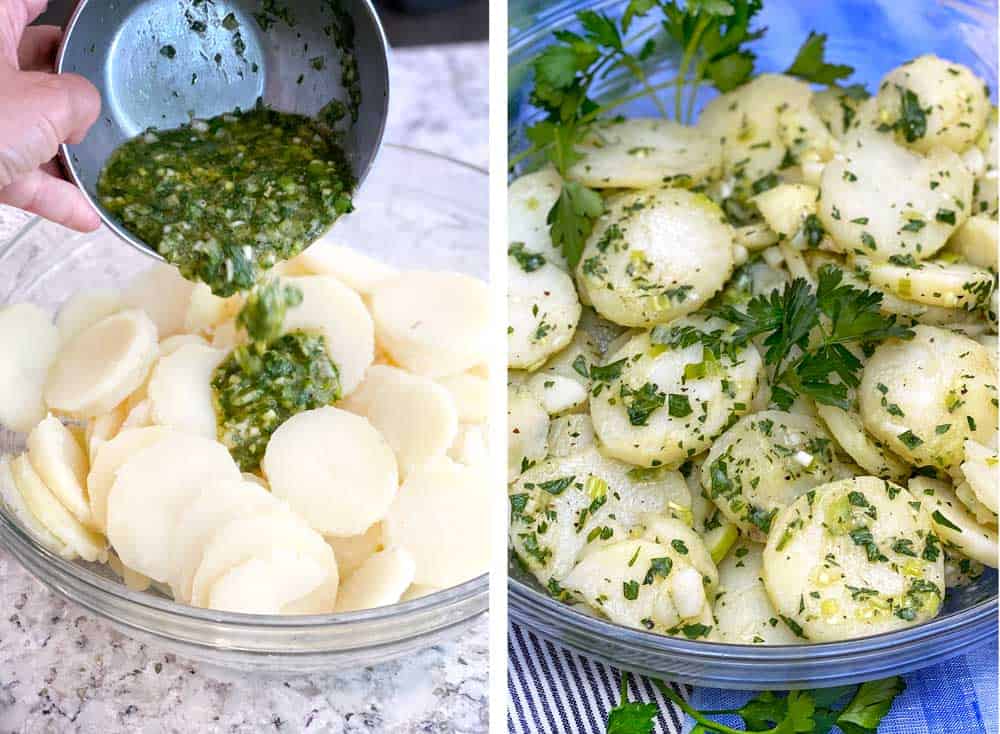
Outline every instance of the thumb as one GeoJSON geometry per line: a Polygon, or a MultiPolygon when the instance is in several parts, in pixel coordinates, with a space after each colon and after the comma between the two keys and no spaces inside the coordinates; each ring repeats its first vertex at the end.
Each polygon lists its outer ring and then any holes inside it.
{"type": "Polygon", "coordinates": [[[100,226],[99,216],[77,187],[42,170],[36,169],[0,190],[0,202],[38,215],[72,229],[83,232],[93,231],[100,226]]]}

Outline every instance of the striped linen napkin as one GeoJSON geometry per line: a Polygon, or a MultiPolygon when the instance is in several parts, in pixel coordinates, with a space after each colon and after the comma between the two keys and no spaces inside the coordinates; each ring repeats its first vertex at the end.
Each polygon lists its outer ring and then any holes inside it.
{"type": "MultiPolygon", "coordinates": [[[[508,731],[512,734],[604,734],[608,711],[619,702],[619,670],[577,654],[539,637],[512,622],[509,627],[508,710],[508,731]]],[[[879,728],[879,734],[998,734],[997,694],[998,648],[995,641],[968,654],[907,675],[905,692],[897,698],[892,709],[879,728]]],[[[638,676],[629,676],[629,700],[656,703],[661,713],[654,728],[655,734],[682,734],[691,730],[692,724],[677,707],[664,699],[649,681],[638,676]]],[[[669,684],[699,710],[738,708],[752,693],[669,684]]]]}

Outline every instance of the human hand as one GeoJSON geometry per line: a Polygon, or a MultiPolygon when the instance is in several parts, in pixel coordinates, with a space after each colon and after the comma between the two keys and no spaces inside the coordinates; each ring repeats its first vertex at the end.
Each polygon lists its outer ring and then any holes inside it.
{"type": "Polygon", "coordinates": [[[77,74],[53,74],[55,54],[63,32],[54,26],[28,26],[45,8],[48,0],[0,0],[0,202],[31,212],[79,231],[91,231],[101,226],[98,215],[78,188],[64,179],[55,157],[61,143],[79,143],[100,113],[100,95],[91,83],[77,74]]]}

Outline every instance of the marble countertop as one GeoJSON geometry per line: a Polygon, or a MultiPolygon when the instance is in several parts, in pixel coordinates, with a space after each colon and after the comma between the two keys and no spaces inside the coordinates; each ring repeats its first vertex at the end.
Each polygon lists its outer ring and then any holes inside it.
{"type": "MultiPolygon", "coordinates": [[[[278,678],[240,674],[188,661],[133,640],[42,587],[0,547],[0,734],[61,734],[66,731],[87,734],[192,734],[325,733],[382,732],[389,734],[417,732],[477,734],[488,729],[488,621],[485,615],[458,639],[395,662],[347,673],[278,678]]],[[[488,92],[486,43],[401,50],[394,54],[388,141],[424,148],[484,167],[487,163],[488,92]]]]}

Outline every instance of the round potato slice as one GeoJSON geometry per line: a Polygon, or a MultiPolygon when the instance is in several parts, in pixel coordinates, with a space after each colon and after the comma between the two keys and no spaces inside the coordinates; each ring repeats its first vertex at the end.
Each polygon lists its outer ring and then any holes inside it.
{"type": "Polygon", "coordinates": [[[338,244],[332,240],[329,234],[316,241],[291,261],[292,267],[309,274],[333,276],[351,289],[364,296],[370,295],[378,284],[398,275],[398,270],[382,262],[369,257],[358,250],[338,244]]]}
{"type": "Polygon", "coordinates": [[[241,294],[237,294],[228,298],[224,298],[213,294],[210,287],[203,283],[197,283],[192,291],[189,303],[187,307],[183,329],[186,333],[195,334],[209,332],[222,322],[236,317],[245,300],[241,294]]]}
{"type": "Polygon", "coordinates": [[[780,622],[765,589],[763,581],[763,545],[741,540],[719,565],[719,592],[716,597],[713,609],[721,641],[737,644],[773,644],[788,645],[802,642],[786,625],[780,622]]]}
{"type": "Polygon", "coordinates": [[[85,442],[90,462],[94,460],[98,447],[115,437],[118,433],[127,415],[126,403],[121,403],[108,413],[103,414],[87,421],[85,432],[85,442]]]}
{"type": "Polygon", "coordinates": [[[405,549],[412,557],[417,567],[411,582],[442,587],[454,586],[487,571],[490,557],[490,485],[487,475],[478,469],[457,464],[443,456],[420,467],[403,484],[383,523],[386,546],[405,549]]]}
{"type": "Polygon", "coordinates": [[[992,568],[997,568],[1000,561],[1000,550],[996,528],[984,527],[973,517],[948,483],[925,477],[914,477],[909,484],[910,491],[922,503],[930,518],[934,531],[947,548],[992,568]]]}
{"type": "Polygon", "coordinates": [[[803,184],[780,184],[756,196],[753,200],[767,224],[773,231],[787,239],[793,238],[799,231],[808,217],[816,213],[819,191],[814,187],[803,184]]]}
{"type": "Polygon", "coordinates": [[[968,217],[973,188],[973,177],[956,153],[940,146],[932,149],[926,157],[896,144],[890,136],[868,131],[853,133],[843,147],[843,155],[835,157],[823,170],[820,186],[821,194],[818,215],[835,248],[841,252],[865,255],[882,262],[895,258],[908,258],[917,261],[929,258],[944,246],[950,236],[968,217]]]}
{"type": "Polygon", "coordinates": [[[10,467],[14,482],[25,504],[40,524],[59,540],[68,549],[85,560],[92,562],[105,559],[107,545],[103,537],[86,527],[67,510],[49,489],[35,471],[27,455],[23,453],[12,461],[10,467]]]}
{"type": "Polygon", "coordinates": [[[908,107],[917,106],[924,112],[920,129],[904,127],[896,133],[900,142],[918,151],[927,152],[938,144],[960,153],[972,145],[983,130],[990,108],[988,92],[984,92],[984,81],[975,75],[968,67],[928,54],[916,58],[890,71],[880,83],[876,101],[880,122],[890,126],[896,125],[908,107]]]}
{"type": "Polygon", "coordinates": [[[563,416],[550,421],[548,435],[548,454],[553,457],[564,457],[594,446],[596,442],[592,422],[589,414],[576,413],[563,416]]]}
{"type": "Polygon", "coordinates": [[[838,407],[816,403],[816,411],[843,451],[861,467],[872,475],[898,482],[905,480],[910,471],[907,465],[866,432],[861,418],[857,413],[845,411],[838,407]]]}
{"type": "Polygon", "coordinates": [[[964,445],[965,459],[961,465],[962,473],[978,500],[991,512],[995,515],[998,511],[998,495],[1000,480],[998,469],[998,457],[997,452],[969,439],[964,445]]]}
{"type": "Polygon", "coordinates": [[[341,581],[345,581],[371,556],[384,549],[382,524],[376,522],[362,534],[348,537],[328,536],[326,540],[333,550],[336,558],[341,581]]]}
{"type": "Polygon", "coordinates": [[[143,310],[155,324],[160,338],[166,338],[182,331],[195,284],[184,279],[176,268],[164,263],[159,263],[136,276],[122,294],[124,307],[143,310]]]}
{"type": "Polygon", "coordinates": [[[521,265],[515,257],[508,257],[508,363],[511,368],[536,369],[547,357],[565,347],[573,338],[581,313],[581,307],[573,281],[565,271],[547,262],[539,267],[521,265]]]}
{"type": "Polygon", "coordinates": [[[371,293],[371,306],[379,342],[395,363],[412,372],[432,377],[439,377],[463,372],[484,361],[489,351],[491,327],[488,286],[480,280],[458,273],[412,271],[381,283],[371,293]]]}
{"type": "Polygon", "coordinates": [[[200,344],[189,344],[178,347],[172,354],[159,359],[151,374],[148,390],[153,422],[177,430],[214,439],[218,434],[217,419],[213,399],[212,377],[215,370],[227,355],[224,351],[200,344]]]}
{"type": "Polygon", "coordinates": [[[327,351],[338,370],[343,395],[348,395],[357,387],[374,358],[374,328],[371,317],[360,296],[335,279],[327,276],[309,276],[286,279],[282,281],[301,290],[303,297],[301,304],[288,309],[283,327],[284,333],[300,330],[319,333],[325,337],[327,351]]]}
{"type": "Polygon", "coordinates": [[[859,477],[823,485],[798,498],[775,518],[763,556],[764,584],[780,618],[795,634],[816,642],[848,639],[895,630],[929,620],[938,614],[944,595],[944,566],[938,540],[932,528],[930,516],[906,489],[874,477],[859,477]]]}
{"type": "Polygon", "coordinates": [[[948,242],[947,249],[965,259],[971,265],[996,271],[998,267],[997,259],[998,255],[998,228],[996,219],[982,214],[974,214],[956,231],[948,242]]]}
{"type": "Polygon", "coordinates": [[[549,428],[549,415],[529,388],[521,386],[508,386],[507,398],[508,481],[513,481],[525,468],[542,459],[546,456],[548,449],[547,441],[549,428]]]}
{"type": "Polygon", "coordinates": [[[646,540],[624,540],[595,549],[586,554],[561,583],[563,587],[579,595],[611,621],[631,627],[671,635],[684,635],[690,639],[707,638],[712,629],[711,605],[701,578],[683,555],[670,546],[646,540]]]}
{"type": "Polygon", "coordinates": [[[156,326],[142,310],[129,310],[112,315],[79,334],[60,351],[49,372],[45,387],[45,401],[52,409],[78,417],[93,417],[108,412],[144,383],[158,351],[156,326]]]}
{"type": "Polygon", "coordinates": [[[416,564],[410,554],[402,548],[391,548],[376,553],[369,557],[340,588],[335,609],[338,612],[348,612],[390,605],[398,602],[411,584],[416,570],[416,564]]]}
{"type": "Polygon", "coordinates": [[[401,479],[431,458],[445,454],[455,438],[458,428],[458,418],[454,402],[446,389],[429,378],[413,375],[393,367],[374,365],[367,371],[364,381],[350,397],[340,403],[339,407],[365,417],[379,432],[395,453],[401,479]]]}
{"type": "Polygon", "coordinates": [[[670,184],[693,185],[718,176],[722,168],[722,146],[718,139],[697,128],[688,127],[676,122],[659,118],[617,118],[600,124],[575,150],[584,156],[569,169],[569,177],[591,188],[646,188],[670,184]]]}
{"type": "Polygon", "coordinates": [[[258,484],[241,479],[237,481],[227,479],[212,482],[204,486],[188,505],[181,509],[175,531],[170,539],[171,547],[172,567],[168,582],[176,600],[187,603],[191,601],[192,583],[206,546],[216,530],[232,520],[253,512],[258,512],[278,506],[281,502],[258,484]]]}
{"type": "Polygon", "coordinates": [[[255,614],[282,614],[288,606],[312,593],[328,577],[328,570],[319,562],[307,556],[279,548],[265,558],[254,557],[235,566],[223,574],[212,587],[206,606],[213,610],[255,614]]]}
{"type": "Polygon", "coordinates": [[[205,338],[197,334],[178,334],[162,340],[159,345],[159,354],[161,359],[172,354],[177,351],[180,347],[188,345],[196,345],[207,346],[208,344],[205,338]]]}
{"type": "Polygon", "coordinates": [[[14,431],[26,433],[47,415],[43,398],[43,389],[48,371],[59,350],[60,342],[59,332],[46,312],[31,304],[16,304],[0,308],[0,424],[14,431]]]}
{"type": "Polygon", "coordinates": [[[119,468],[136,453],[152,445],[166,435],[166,429],[159,427],[125,429],[111,439],[99,445],[95,451],[87,478],[87,491],[94,527],[105,533],[107,526],[107,499],[115,480],[119,468]]]}
{"type": "Polygon", "coordinates": [[[541,254],[546,261],[564,269],[568,266],[560,250],[553,245],[547,220],[549,212],[560,196],[563,182],[558,173],[552,168],[545,168],[517,178],[509,185],[507,195],[508,217],[508,241],[511,245],[518,243],[528,252],[541,254]]]}
{"type": "Polygon", "coordinates": [[[61,342],[65,344],[78,334],[107,317],[123,309],[122,297],[119,291],[108,289],[79,290],[64,302],[56,316],[55,323],[60,335],[61,342]]]}
{"type": "Polygon", "coordinates": [[[61,557],[71,559],[77,556],[76,552],[49,531],[30,510],[15,482],[11,469],[12,457],[4,456],[0,458],[0,500],[18,522],[34,535],[41,544],[61,557]]]}
{"type": "Polygon", "coordinates": [[[993,512],[979,500],[975,493],[967,481],[962,481],[954,486],[954,491],[956,496],[975,519],[980,524],[988,527],[997,525],[997,514],[993,512]]]}
{"type": "Polygon", "coordinates": [[[168,430],[159,440],[135,453],[120,466],[107,498],[107,536],[124,564],[156,581],[168,583],[174,566],[172,538],[176,531],[181,513],[205,486],[219,480],[240,481],[240,472],[225,447],[213,440],[168,430]]]}
{"type": "Polygon", "coordinates": [[[129,412],[122,425],[122,429],[132,429],[152,426],[154,423],[151,403],[148,399],[144,399],[135,405],[129,412]]]}
{"type": "Polygon", "coordinates": [[[458,463],[473,466],[484,464],[489,460],[485,427],[481,425],[460,424],[455,438],[448,450],[447,455],[458,463]]]}
{"type": "Polygon", "coordinates": [[[548,585],[550,580],[561,581],[587,550],[624,540],[634,531],[640,531],[652,522],[652,516],[691,518],[691,501],[689,489],[679,472],[663,469],[640,469],[604,456],[595,447],[563,457],[553,457],[526,471],[509,488],[511,547],[543,585],[548,585]]]}
{"type": "Polygon", "coordinates": [[[798,497],[813,488],[850,475],[850,470],[836,459],[831,438],[817,421],[805,415],[770,410],[744,416],[714,442],[704,464],[701,479],[704,490],[724,515],[744,533],[757,542],[765,542],[774,517],[798,497]]]}
{"type": "Polygon", "coordinates": [[[707,328],[705,322],[686,319],[661,327],[655,332],[641,332],[608,357],[604,368],[591,370],[591,376],[606,375],[603,389],[593,388],[591,402],[591,415],[596,435],[608,455],[641,466],[676,465],[708,448],[714,438],[722,432],[732,416],[746,413],[756,392],[762,361],[752,343],[732,354],[724,352],[716,357],[702,342],[707,338],[701,328],[707,328]]]}
{"type": "Polygon", "coordinates": [[[84,525],[93,527],[93,521],[86,489],[86,479],[88,471],[88,459],[83,449],[71,432],[59,419],[50,415],[33,429],[27,440],[28,455],[34,469],[49,489],[70,513],[84,525]]]}
{"type": "Polygon", "coordinates": [[[577,271],[578,280],[597,312],[613,322],[627,326],[650,326],[668,321],[697,310],[723,287],[734,268],[734,233],[719,208],[705,196],[681,189],[662,189],[625,194],[612,200],[596,224],[584,248],[577,271]]]}
{"type": "MultiPolygon", "coordinates": [[[[205,547],[201,561],[193,579],[191,596],[193,605],[205,607],[211,603],[215,585],[231,570],[254,559],[265,562],[259,569],[266,574],[266,562],[293,557],[307,559],[324,570],[326,574],[319,574],[317,584],[309,589],[310,584],[293,588],[298,594],[294,597],[285,592],[281,611],[285,613],[313,613],[332,612],[340,580],[333,552],[320,535],[311,529],[301,517],[282,504],[275,507],[245,514],[231,520],[217,529],[205,547]]],[[[309,578],[314,583],[317,578],[309,578]]]]}
{"type": "Polygon", "coordinates": [[[718,570],[701,536],[687,523],[675,517],[653,514],[641,518],[645,528],[642,535],[646,539],[669,547],[688,564],[692,565],[699,574],[710,597],[718,585],[718,570]]]}
{"type": "Polygon", "coordinates": [[[867,430],[899,456],[915,466],[929,465],[949,469],[957,467],[964,457],[964,441],[970,439],[987,444],[997,425],[996,387],[996,370],[985,347],[968,337],[935,327],[918,325],[911,341],[892,340],[882,343],[867,362],[858,391],[861,417],[867,430]]]}
{"type": "Polygon", "coordinates": [[[988,270],[963,263],[932,260],[922,261],[915,267],[886,263],[870,263],[859,257],[855,263],[866,270],[872,285],[889,290],[902,298],[924,304],[952,309],[962,309],[971,310],[988,306],[994,285],[994,275],[988,270]]]}
{"type": "Polygon", "coordinates": [[[488,418],[489,404],[489,381],[484,377],[465,372],[455,375],[439,378],[435,380],[450,393],[456,408],[459,422],[473,424],[485,422],[488,418]]]}
{"type": "Polygon", "coordinates": [[[362,533],[385,515],[396,496],[398,485],[397,460],[388,442],[366,418],[337,408],[328,407],[298,413],[273,432],[261,465],[273,493],[286,501],[314,528],[323,534],[348,537],[362,533]]]}

